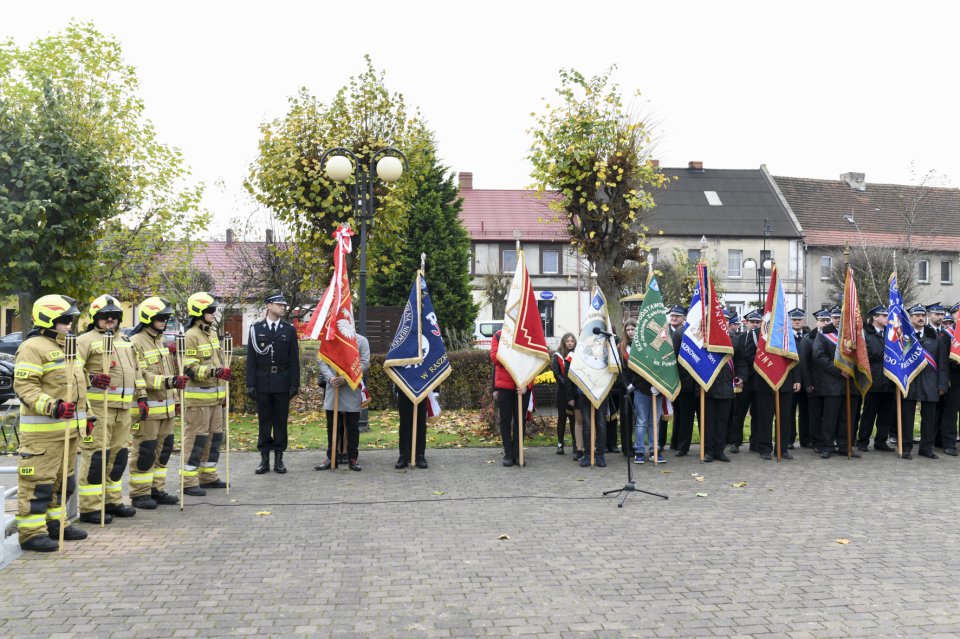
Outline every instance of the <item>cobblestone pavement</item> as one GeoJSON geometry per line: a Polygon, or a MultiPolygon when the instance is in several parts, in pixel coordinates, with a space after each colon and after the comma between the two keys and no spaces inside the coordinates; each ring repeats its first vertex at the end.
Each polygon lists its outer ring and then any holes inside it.
{"type": "Polygon", "coordinates": [[[960,569],[956,499],[960,463],[955,459],[897,461],[893,454],[869,452],[860,460],[821,460],[805,450],[779,465],[743,452],[728,464],[699,464],[695,455],[670,460],[664,467],[634,466],[639,487],[668,494],[668,502],[635,492],[619,510],[613,497],[600,498],[600,491],[624,485],[624,457],[610,454],[608,468],[583,468],[545,448],[527,450],[527,468],[502,468],[497,449],[429,451],[429,470],[394,471],[395,452],[361,452],[362,471],[313,472],[318,453],[287,453],[288,475],[253,475],[257,455],[232,453],[232,489],[189,499],[184,513],[170,507],[90,530],[88,541],[72,543],[64,556],[26,554],[0,573],[0,637],[214,637],[231,636],[392,637],[763,637],[960,636],[960,569]]]}

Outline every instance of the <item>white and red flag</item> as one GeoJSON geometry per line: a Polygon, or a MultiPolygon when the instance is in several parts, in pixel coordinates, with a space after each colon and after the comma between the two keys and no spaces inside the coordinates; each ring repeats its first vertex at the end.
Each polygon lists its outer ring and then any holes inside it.
{"type": "Polygon", "coordinates": [[[346,265],[346,255],[351,252],[353,231],[346,225],[342,225],[332,234],[336,241],[334,253],[334,273],[307,326],[307,334],[320,341],[318,357],[330,365],[339,375],[345,378],[351,389],[356,389],[361,382],[362,372],[352,309],[352,299],[346,265]]]}
{"type": "Polygon", "coordinates": [[[507,298],[504,320],[497,355],[497,359],[509,373],[518,388],[526,388],[549,362],[549,353],[544,336],[543,325],[525,263],[522,250],[518,246],[516,271],[507,298]]]}

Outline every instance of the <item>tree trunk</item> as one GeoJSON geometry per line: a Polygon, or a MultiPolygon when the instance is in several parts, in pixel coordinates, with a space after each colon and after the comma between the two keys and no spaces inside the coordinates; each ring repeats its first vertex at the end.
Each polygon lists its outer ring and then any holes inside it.
{"type": "MultiPolygon", "coordinates": [[[[620,335],[623,327],[622,320],[622,306],[620,301],[621,293],[619,285],[613,281],[611,276],[613,264],[613,260],[608,258],[602,258],[596,261],[595,268],[597,275],[597,283],[601,289],[607,301],[609,316],[614,332],[620,335]]],[[[592,282],[590,292],[592,293],[592,282]]]]}
{"type": "Polygon", "coordinates": [[[33,328],[32,317],[32,304],[39,296],[36,292],[18,293],[18,311],[21,323],[21,335],[25,337],[28,332],[33,328]]]}

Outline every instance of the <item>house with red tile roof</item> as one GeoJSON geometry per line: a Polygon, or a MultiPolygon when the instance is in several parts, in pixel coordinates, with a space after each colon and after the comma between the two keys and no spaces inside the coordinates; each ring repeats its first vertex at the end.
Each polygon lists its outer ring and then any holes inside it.
{"type": "MultiPolygon", "coordinates": [[[[849,172],[834,180],[816,179],[778,176],[774,178],[779,190],[800,223],[804,233],[808,291],[813,310],[834,305],[838,301],[830,297],[827,288],[846,243],[852,252],[871,247],[910,248],[914,258],[911,267],[917,299],[904,302],[929,304],[939,302],[949,307],[960,299],[960,287],[957,270],[960,259],[960,189],[910,185],[868,183],[863,173],[849,172]]],[[[869,299],[868,304],[887,304],[887,299],[869,299]]]]}

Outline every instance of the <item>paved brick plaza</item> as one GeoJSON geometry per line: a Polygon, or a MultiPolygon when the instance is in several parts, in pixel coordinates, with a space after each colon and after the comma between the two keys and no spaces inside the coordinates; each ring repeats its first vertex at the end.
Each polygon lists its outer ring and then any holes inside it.
{"type": "Polygon", "coordinates": [[[361,452],[362,471],[314,472],[318,452],[286,454],[289,474],[255,476],[256,454],[232,454],[232,497],[218,491],[188,501],[188,508],[146,512],[92,532],[89,541],[71,544],[67,555],[25,555],[0,573],[0,637],[214,637],[239,635],[341,637],[635,637],[732,635],[810,637],[887,636],[958,636],[960,632],[960,521],[954,505],[960,468],[956,459],[897,461],[892,454],[870,452],[861,460],[820,460],[807,451],[779,465],[742,452],[731,464],[699,464],[694,456],[636,468],[639,486],[669,494],[669,502],[634,493],[621,511],[612,498],[598,499],[600,491],[622,485],[625,473],[620,454],[607,469],[582,469],[550,449],[527,449],[528,468],[501,468],[497,449],[429,451],[430,470],[394,471],[394,451],[361,452]]]}

